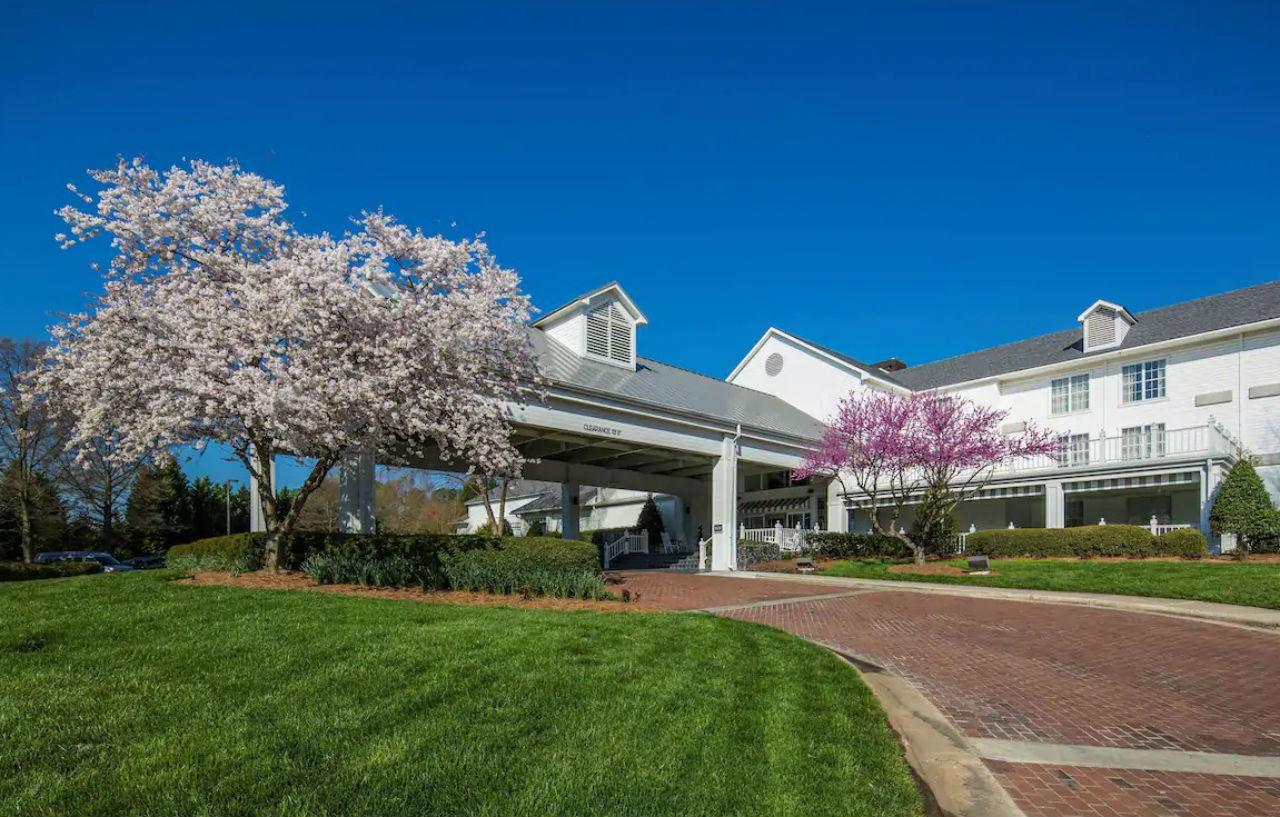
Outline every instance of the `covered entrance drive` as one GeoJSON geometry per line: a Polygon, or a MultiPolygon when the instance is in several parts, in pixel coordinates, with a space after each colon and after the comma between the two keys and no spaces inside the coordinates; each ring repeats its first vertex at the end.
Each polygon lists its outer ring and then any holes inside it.
{"type": "MultiPolygon", "coordinates": [[[[577,535],[580,487],[620,488],[674,495],[683,501],[682,539],[696,548],[701,539],[710,548],[712,570],[730,570],[735,567],[740,475],[797,468],[822,432],[818,421],[777,397],[635,355],[633,343],[643,317],[616,284],[610,284],[554,310],[528,330],[530,343],[546,385],[543,403],[508,406],[516,445],[528,459],[523,476],[562,484],[562,529],[565,536],[577,535]],[[610,341],[606,346],[595,347],[597,320],[610,341]]],[[[467,463],[447,462],[437,456],[409,457],[397,451],[355,452],[340,470],[341,527],[349,532],[372,530],[374,523],[374,464],[452,471],[466,471],[467,463]]]]}

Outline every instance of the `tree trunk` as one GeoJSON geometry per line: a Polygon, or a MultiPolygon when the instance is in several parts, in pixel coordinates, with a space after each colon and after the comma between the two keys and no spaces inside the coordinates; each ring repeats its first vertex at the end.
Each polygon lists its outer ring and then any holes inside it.
{"type": "Polygon", "coordinates": [[[34,557],[34,545],[32,537],[32,528],[28,498],[22,496],[18,503],[20,539],[24,560],[27,564],[32,562],[34,557]]]}

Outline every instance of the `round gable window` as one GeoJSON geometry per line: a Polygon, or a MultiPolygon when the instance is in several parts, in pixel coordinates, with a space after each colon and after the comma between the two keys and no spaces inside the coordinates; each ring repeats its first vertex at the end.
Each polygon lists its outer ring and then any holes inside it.
{"type": "Polygon", "coordinates": [[[784,359],[781,354],[774,352],[766,359],[765,368],[767,375],[772,376],[776,376],[782,371],[784,363],[784,359]]]}

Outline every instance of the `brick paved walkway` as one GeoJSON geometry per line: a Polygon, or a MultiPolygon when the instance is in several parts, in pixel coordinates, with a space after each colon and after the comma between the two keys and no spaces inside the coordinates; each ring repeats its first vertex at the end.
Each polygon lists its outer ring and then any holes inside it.
{"type": "Polygon", "coordinates": [[[621,594],[623,589],[639,595],[639,606],[648,609],[682,611],[791,598],[847,593],[843,588],[815,586],[784,580],[751,579],[720,577],[665,571],[614,571],[606,574],[610,592],[621,594]]]}
{"type": "MultiPolygon", "coordinates": [[[[1280,635],[1184,619],[1071,606],[1002,601],[895,591],[873,591],[841,595],[723,611],[724,616],[775,626],[842,651],[859,655],[912,682],[965,734],[974,737],[1104,747],[1280,756],[1280,635]]],[[[1075,767],[988,760],[987,765],[1028,815],[1144,816],[1149,815],[1280,815],[1280,778],[1270,778],[1075,767]]],[[[842,592],[831,586],[761,580],[647,574],[642,584],[656,606],[671,598],[675,610],[842,592]]]]}

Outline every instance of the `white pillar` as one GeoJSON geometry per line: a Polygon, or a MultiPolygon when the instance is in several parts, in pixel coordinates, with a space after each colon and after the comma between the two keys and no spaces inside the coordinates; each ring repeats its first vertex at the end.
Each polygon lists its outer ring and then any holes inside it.
{"type": "Polygon", "coordinates": [[[579,535],[580,503],[580,485],[575,482],[563,482],[561,486],[561,526],[562,538],[568,540],[577,539],[579,535]]]}
{"type": "Polygon", "coordinates": [[[1200,515],[1199,526],[1208,541],[1212,544],[1213,540],[1211,532],[1210,517],[1212,506],[1220,482],[1218,469],[1214,465],[1211,460],[1207,460],[1200,474],[1200,515]]]}
{"type": "Polygon", "coordinates": [[[712,477],[712,534],[713,538],[712,569],[726,571],[736,569],[737,501],[738,470],[737,465],[737,442],[733,436],[725,436],[722,441],[721,452],[714,465],[712,477]]]}
{"type": "Polygon", "coordinates": [[[1065,528],[1065,503],[1063,487],[1061,480],[1053,480],[1045,483],[1044,489],[1045,503],[1045,528],[1065,528]]]}
{"type": "Polygon", "coordinates": [[[364,450],[352,454],[341,462],[339,477],[339,529],[345,533],[374,533],[376,508],[374,472],[375,468],[374,453],[364,450]]]}
{"type": "MultiPolygon", "coordinates": [[[[265,514],[263,510],[263,500],[259,483],[255,475],[251,471],[249,484],[250,496],[250,532],[263,532],[267,530],[265,514]]],[[[275,496],[277,486],[275,457],[273,457],[270,464],[270,491],[272,496],[275,496]]],[[[251,445],[249,455],[252,461],[257,464],[256,453],[251,445]]]]}

